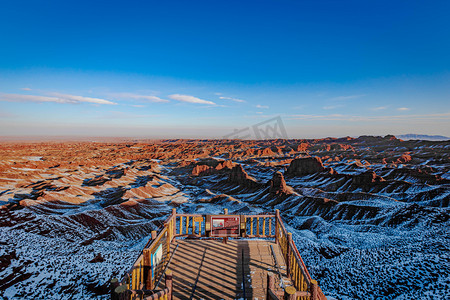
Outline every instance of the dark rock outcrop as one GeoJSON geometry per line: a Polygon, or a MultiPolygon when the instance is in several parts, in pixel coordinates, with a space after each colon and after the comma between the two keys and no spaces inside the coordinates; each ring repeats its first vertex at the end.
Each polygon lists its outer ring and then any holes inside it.
{"type": "Polygon", "coordinates": [[[104,260],[103,255],[102,257],[101,253],[98,253],[93,259],[88,262],[93,263],[103,262],[104,260]]]}
{"type": "Polygon", "coordinates": [[[250,187],[252,188],[257,187],[260,185],[255,179],[248,175],[246,171],[243,168],[241,164],[237,164],[237,165],[233,167],[228,178],[228,182],[229,182],[240,185],[246,187],[250,187]]]}
{"type": "Polygon", "coordinates": [[[367,185],[371,184],[385,181],[382,177],[378,175],[373,171],[369,170],[370,171],[367,171],[358,175],[353,176],[352,179],[352,183],[356,185],[367,185]]]}
{"type": "Polygon", "coordinates": [[[287,193],[288,191],[288,189],[282,173],[278,171],[279,172],[274,173],[273,178],[269,181],[270,185],[269,192],[274,194],[287,193]]]}
{"type": "Polygon", "coordinates": [[[305,175],[312,174],[325,171],[326,169],[323,165],[322,160],[318,157],[307,157],[305,158],[298,158],[293,160],[289,166],[287,170],[287,175],[294,176],[300,176],[305,175]]]}

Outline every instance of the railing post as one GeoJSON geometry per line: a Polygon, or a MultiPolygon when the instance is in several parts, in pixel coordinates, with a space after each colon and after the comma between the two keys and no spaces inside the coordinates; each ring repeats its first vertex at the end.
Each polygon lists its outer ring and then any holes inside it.
{"type": "Polygon", "coordinates": [[[284,291],[284,300],[295,300],[296,298],[296,291],[295,287],[291,286],[287,286],[284,291]]]}
{"type": "Polygon", "coordinates": [[[170,270],[168,270],[165,275],[165,282],[166,288],[170,289],[169,290],[169,294],[167,296],[167,300],[172,300],[173,294],[173,278],[172,271],[170,270]]]}
{"type": "Polygon", "coordinates": [[[167,238],[166,242],[167,246],[167,257],[171,256],[170,255],[170,245],[171,239],[170,228],[168,223],[165,223],[164,226],[165,229],[167,234],[167,238]]]}
{"type": "Polygon", "coordinates": [[[145,276],[144,273],[143,260],[143,256],[139,264],[139,274],[138,279],[139,277],[138,288],[140,289],[144,289],[145,282],[144,277],[145,276]]]}
{"type": "Polygon", "coordinates": [[[132,279],[129,273],[125,274],[125,282],[124,286],[125,285],[127,289],[131,288],[132,283],[132,279]]]}
{"type": "Polygon", "coordinates": [[[279,225],[280,214],[279,209],[276,209],[275,214],[275,240],[276,244],[278,244],[280,243],[279,238],[279,231],[280,223],[279,225]]]}
{"type": "Polygon", "coordinates": [[[119,300],[119,296],[118,295],[115,291],[115,290],[119,285],[119,283],[118,278],[113,278],[110,283],[111,300],[119,300]]]}
{"type": "Polygon", "coordinates": [[[260,237],[260,218],[258,217],[257,216],[256,221],[257,221],[256,234],[257,237],[260,237]]]}
{"type": "Polygon", "coordinates": [[[271,300],[270,291],[274,292],[275,288],[275,278],[273,273],[272,272],[268,272],[267,275],[267,292],[266,299],[271,300]]]}
{"type": "Polygon", "coordinates": [[[316,280],[311,280],[310,284],[310,288],[311,298],[313,300],[318,300],[318,284],[316,280]]]}
{"type": "Polygon", "coordinates": [[[247,225],[246,227],[247,219],[243,214],[241,217],[241,222],[240,226],[241,232],[241,237],[246,237],[246,233],[247,225]]]}
{"type": "MultiPolygon", "coordinates": [[[[150,249],[144,249],[143,252],[144,271],[143,278],[143,283],[145,284],[145,288],[148,289],[152,289],[153,287],[153,280],[152,269],[151,254],[150,249]]],[[[149,244],[151,244],[156,240],[157,236],[157,231],[153,230],[152,232],[151,230],[151,235],[152,243],[149,244]]]]}
{"type": "Polygon", "coordinates": [[[173,208],[172,211],[173,218],[172,220],[173,224],[172,233],[172,239],[176,234],[176,217],[177,213],[176,212],[176,208],[173,208]]]}
{"type": "Polygon", "coordinates": [[[119,300],[128,300],[129,296],[127,288],[128,287],[124,284],[125,285],[118,285],[120,286],[116,287],[115,292],[117,295],[119,300]]]}
{"type": "Polygon", "coordinates": [[[149,290],[153,288],[153,282],[151,266],[151,252],[149,249],[145,249],[143,250],[144,268],[144,273],[145,285],[145,289],[147,289],[149,290]]]}
{"type": "Polygon", "coordinates": [[[264,237],[266,236],[265,231],[266,223],[266,219],[267,218],[263,217],[262,224],[262,236],[264,237]]]}
{"type": "MultiPolygon", "coordinates": [[[[223,237],[223,241],[221,241],[225,244],[227,244],[228,237],[223,237]]],[[[228,209],[226,208],[224,208],[224,214],[227,215],[228,213],[228,209]]]]}
{"type": "Polygon", "coordinates": [[[286,263],[286,267],[287,277],[290,278],[291,278],[290,272],[291,270],[291,261],[290,263],[291,257],[291,247],[292,237],[292,233],[289,232],[287,235],[287,248],[286,255],[287,253],[286,263]]]}

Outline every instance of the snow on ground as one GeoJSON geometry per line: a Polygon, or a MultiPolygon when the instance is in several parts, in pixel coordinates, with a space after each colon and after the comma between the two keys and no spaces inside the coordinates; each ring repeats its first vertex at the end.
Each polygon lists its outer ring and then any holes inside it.
{"type": "MultiPolygon", "coordinates": [[[[411,223],[407,214],[404,221],[394,225],[382,220],[392,218],[393,212],[410,207],[410,203],[397,201],[411,198],[418,193],[432,191],[435,187],[415,182],[406,190],[382,190],[377,193],[363,192],[359,190],[347,191],[347,184],[334,191],[326,190],[326,186],[333,183],[333,179],[311,175],[287,179],[287,184],[295,188],[299,194],[283,200],[292,204],[289,209],[283,209],[282,203],[274,207],[254,204],[262,192],[245,190],[219,197],[216,202],[203,201],[228,192],[216,187],[217,183],[225,178],[219,174],[197,178],[199,183],[187,184],[183,181],[189,174],[176,175],[172,174],[173,165],[160,165],[158,179],[161,183],[148,188],[156,188],[167,182],[175,187],[174,191],[153,199],[161,206],[150,209],[149,215],[169,212],[173,205],[177,207],[177,212],[219,214],[227,207],[230,212],[259,213],[280,208],[288,230],[293,233],[293,238],[313,278],[318,280],[320,286],[329,299],[450,299],[450,221],[444,218],[439,222],[430,222],[432,212],[434,217],[448,212],[448,208],[432,207],[411,223]],[[336,198],[340,193],[348,193],[349,200],[340,202],[336,207],[350,206],[360,208],[368,207],[381,212],[375,217],[365,217],[359,220],[332,218],[326,220],[317,215],[300,215],[298,208],[306,197],[336,198]]],[[[72,241],[61,234],[37,234],[20,226],[0,227],[0,257],[12,257],[0,270],[0,279],[6,282],[18,282],[0,291],[0,299],[109,299],[109,281],[114,277],[120,277],[130,268],[149,238],[145,232],[127,237],[118,235],[109,239],[96,239],[91,244],[83,245],[82,240],[72,241]],[[104,262],[89,263],[100,252],[104,262]]],[[[72,210],[69,205],[60,217],[92,212],[102,222],[109,221],[97,213],[103,210],[99,202],[93,201],[72,210]]],[[[267,183],[276,169],[272,167],[253,167],[245,165],[245,170],[259,182],[267,183]]],[[[122,216],[117,218],[117,223],[138,227],[151,220],[131,219],[132,212],[124,211],[122,216]]],[[[363,168],[349,164],[334,167],[339,173],[358,174],[363,168]]],[[[7,201],[12,195],[7,191],[0,195],[0,201],[7,201]]],[[[448,190],[439,197],[448,197],[448,190]]],[[[447,172],[443,177],[450,178],[447,172]]],[[[88,234],[79,232],[80,236],[88,234]]]]}
{"type": "Polygon", "coordinates": [[[0,241],[7,242],[7,245],[2,247],[0,251],[4,254],[14,251],[17,259],[12,261],[11,265],[0,273],[0,278],[4,278],[8,274],[14,273],[16,276],[23,275],[28,278],[0,292],[0,299],[108,299],[109,297],[103,294],[108,293],[109,281],[114,277],[121,276],[132,264],[147,241],[149,237],[128,243],[112,241],[96,241],[90,245],[85,246],[59,238],[49,238],[44,236],[26,232],[22,230],[11,230],[0,228],[0,241]],[[99,252],[104,257],[104,262],[89,263],[99,252]]]}
{"type": "Polygon", "coordinates": [[[402,230],[377,226],[364,226],[341,224],[331,224],[318,217],[317,224],[308,230],[296,230],[307,218],[297,218],[292,220],[288,229],[293,232],[293,238],[313,278],[317,279],[326,295],[341,299],[450,299],[450,238],[448,224],[440,225],[428,228],[416,228],[412,230],[402,230]]]}

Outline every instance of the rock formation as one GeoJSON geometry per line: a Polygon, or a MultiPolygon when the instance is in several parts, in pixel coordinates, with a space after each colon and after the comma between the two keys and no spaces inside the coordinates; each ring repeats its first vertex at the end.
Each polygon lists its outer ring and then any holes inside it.
{"type": "Polygon", "coordinates": [[[200,163],[202,164],[196,164],[193,169],[191,173],[194,176],[201,176],[210,175],[222,170],[231,170],[235,164],[230,160],[228,160],[221,162],[217,163],[217,161],[213,162],[214,163],[209,162],[208,164],[200,163]]]}
{"type": "Polygon", "coordinates": [[[369,170],[370,171],[367,171],[358,175],[353,176],[352,179],[352,183],[356,185],[369,185],[371,184],[385,181],[382,177],[378,175],[373,171],[369,170]]]}
{"type": "Polygon", "coordinates": [[[232,168],[228,178],[228,181],[232,183],[237,184],[244,187],[256,187],[259,185],[256,181],[255,179],[248,175],[246,171],[243,168],[241,164],[237,164],[232,168]]]}
{"type": "Polygon", "coordinates": [[[208,175],[211,174],[213,169],[210,166],[206,165],[195,165],[193,169],[191,174],[194,176],[204,175],[208,175]]]}
{"type": "Polygon", "coordinates": [[[305,247],[300,250],[309,263],[321,262],[313,270],[328,291],[334,291],[336,282],[342,282],[342,295],[355,298],[362,293],[385,299],[400,296],[413,299],[424,294],[414,286],[432,287],[432,295],[446,294],[448,285],[435,285],[446,280],[446,273],[442,272],[449,243],[448,235],[450,192],[450,141],[401,141],[392,136],[382,137],[365,137],[355,138],[334,138],[307,140],[192,140],[72,142],[13,143],[0,142],[0,248],[5,249],[0,255],[0,263],[3,277],[0,281],[0,296],[17,299],[105,298],[107,291],[93,295],[92,285],[108,285],[110,279],[132,264],[144,238],[160,227],[165,216],[182,203],[188,213],[206,213],[228,207],[231,213],[252,214],[279,208],[292,231],[304,230],[305,247]],[[392,286],[399,287],[400,294],[393,295],[392,286]],[[314,157],[299,157],[306,152],[314,157]],[[100,254],[92,265],[88,262],[100,254]],[[358,269],[371,272],[361,272],[353,276],[358,269]],[[378,274],[373,281],[371,274],[378,274]]]}
{"type": "Polygon", "coordinates": [[[278,193],[283,193],[287,191],[287,188],[285,180],[282,173],[278,171],[276,172],[275,172],[271,180],[270,181],[270,188],[268,192],[277,194],[278,193]]]}
{"type": "Polygon", "coordinates": [[[289,166],[288,170],[287,171],[287,175],[294,176],[301,176],[325,171],[326,169],[323,165],[322,160],[318,157],[308,157],[304,158],[298,158],[293,160],[289,166]]]}

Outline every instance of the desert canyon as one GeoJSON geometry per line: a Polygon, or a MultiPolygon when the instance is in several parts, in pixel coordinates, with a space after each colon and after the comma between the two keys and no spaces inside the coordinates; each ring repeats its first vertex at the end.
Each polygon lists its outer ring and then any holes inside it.
{"type": "Polygon", "coordinates": [[[0,299],[108,299],[110,278],[122,276],[149,238],[151,230],[157,229],[173,207],[184,213],[220,213],[225,207],[234,214],[280,210],[311,275],[317,279],[325,295],[339,299],[379,299],[450,298],[450,210],[450,141],[404,141],[393,136],[363,136],[356,138],[331,138],[312,140],[278,140],[256,141],[232,140],[180,140],[101,142],[0,142],[0,299]]]}

